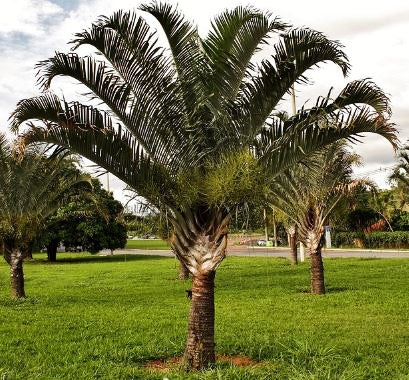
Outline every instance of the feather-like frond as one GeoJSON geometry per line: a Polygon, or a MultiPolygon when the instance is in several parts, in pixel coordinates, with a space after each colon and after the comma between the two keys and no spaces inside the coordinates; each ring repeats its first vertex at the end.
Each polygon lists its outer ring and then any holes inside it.
{"type": "Polygon", "coordinates": [[[275,53],[272,60],[264,60],[260,66],[258,72],[245,82],[241,89],[241,95],[238,99],[236,105],[237,112],[243,115],[243,123],[249,134],[256,134],[282,98],[294,83],[307,83],[306,71],[322,63],[329,61],[334,63],[340,67],[345,76],[350,66],[341,44],[337,41],[329,40],[326,36],[319,32],[308,29],[295,29],[283,35],[279,43],[275,45],[275,53]]]}
{"type": "Polygon", "coordinates": [[[253,65],[250,62],[254,55],[268,39],[272,33],[284,30],[288,26],[277,18],[273,18],[270,14],[251,7],[238,6],[232,10],[226,10],[219,14],[212,23],[212,28],[203,43],[203,47],[210,60],[212,71],[210,80],[214,88],[213,92],[216,99],[223,98],[232,101],[234,101],[247,70],[252,69],[253,65]]]}

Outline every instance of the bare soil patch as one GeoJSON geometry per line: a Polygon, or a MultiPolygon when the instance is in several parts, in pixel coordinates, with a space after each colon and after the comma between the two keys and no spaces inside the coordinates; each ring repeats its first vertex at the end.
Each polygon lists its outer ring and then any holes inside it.
{"type": "MultiPolygon", "coordinates": [[[[144,367],[151,370],[162,372],[167,372],[171,370],[174,370],[182,366],[182,357],[173,357],[166,359],[158,359],[147,362],[144,367]]],[[[255,360],[248,356],[236,355],[216,355],[216,362],[227,362],[235,366],[240,367],[251,367],[260,366],[262,363],[255,360]]]]}

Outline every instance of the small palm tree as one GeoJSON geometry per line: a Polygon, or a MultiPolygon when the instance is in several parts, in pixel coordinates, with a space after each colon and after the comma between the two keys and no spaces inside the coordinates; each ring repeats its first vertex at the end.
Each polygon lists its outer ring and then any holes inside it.
{"type": "Polygon", "coordinates": [[[409,203],[408,195],[409,191],[409,145],[404,145],[400,150],[398,156],[398,161],[388,179],[392,184],[396,185],[397,189],[397,196],[400,208],[404,207],[405,205],[409,203]]]}
{"type": "Polygon", "coordinates": [[[19,157],[14,154],[4,135],[0,134],[0,237],[3,242],[5,259],[10,266],[12,297],[17,299],[25,296],[23,266],[24,250],[35,238],[39,230],[46,220],[72,192],[89,186],[88,178],[70,165],[63,156],[48,159],[37,150],[27,150],[23,156],[19,157]]]}
{"type": "Polygon", "coordinates": [[[352,179],[352,167],[359,162],[359,157],[348,150],[345,143],[341,141],[325,148],[320,152],[310,157],[309,162],[305,162],[281,174],[276,181],[271,194],[272,203],[284,211],[298,228],[298,239],[306,245],[311,261],[311,293],[316,294],[325,294],[324,273],[321,251],[323,241],[324,227],[331,212],[341,199],[353,190],[357,185],[362,185],[363,181],[352,179]]]}
{"type": "Polygon", "coordinates": [[[393,142],[396,138],[394,128],[387,120],[389,110],[388,99],[376,85],[367,80],[351,82],[333,101],[328,97],[321,99],[313,109],[303,109],[287,123],[274,116],[275,107],[295,82],[306,82],[306,71],[323,62],[335,62],[345,75],[349,69],[349,64],[340,44],[311,29],[291,29],[277,18],[251,7],[240,7],[222,12],[214,21],[207,37],[201,39],[195,25],[186,20],[178,10],[165,2],[141,6],[141,10],[154,17],[167,37],[168,48],[158,47],[156,33],[138,13],[118,11],[110,17],[101,17],[91,28],[76,35],[73,48],[88,44],[102,54],[104,61],[91,56],[81,57],[75,53],[60,53],[39,64],[39,82],[45,93],[41,96],[20,101],[12,117],[12,126],[16,131],[22,122],[34,119],[40,120],[41,127],[33,124],[20,140],[22,146],[39,140],[68,148],[84,156],[113,173],[156,207],[166,207],[174,232],[171,244],[178,258],[192,274],[192,296],[185,356],[186,368],[199,369],[215,361],[214,340],[214,282],[216,270],[224,258],[231,212],[237,205],[263,193],[265,185],[259,178],[272,178],[310,153],[332,142],[364,132],[378,133],[393,142]],[[55,76],[68,76],[86,85],[93,95],[111,109],[110,113],[79,102],[67,103],[48,90],[55,76]],[[252,62],[253,55],[277,32],[281,33],[272,57],[257,65],[252,62]],[[359,109],[351,107],[356,103],[362,104],[359,109]]]}

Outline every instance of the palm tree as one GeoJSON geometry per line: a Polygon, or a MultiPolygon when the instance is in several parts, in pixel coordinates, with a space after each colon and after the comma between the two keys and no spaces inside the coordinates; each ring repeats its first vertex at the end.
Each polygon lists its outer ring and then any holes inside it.
{"type": "MultiPolygon", "coordinates": [[[[398,156],[398,161],[394,167],[392,172],[388,178],[389,182],[395,185],[397,189],[397,196],[400,208],[404,207],[408,203],[409,183],[409,145],[404,145],[400,150],[398,156]]],[[[384,217],[385,221],[387,219],[384,217]]]]}
{"type": "Polygon", "coordinates": [[[272,203],[285,212],[297,227],[299,232],[298,237],[307,247],[311,261],[311,293],[316,294],[325,294],[324,270],[321,252],[323,241],[324,227],[331,212],[341,199],[357,186],[362,184],[363,180],[355,180],[351,177],[353,165],[359,163],[359,157],[348,150],[344,142],[340,141],[329,146],[312,156],[309,163],[303,163],[281,174],[276,181],[271,195],[272,203]]]}
{"type": "Polygon", "coordinates": [[[23,265],[24,251],[34,239],[39,230],[46,220],[72,192],[84,188],[88,184],[88,176],[81,175],[78,170],[67,164],[67,160],[60,153],[52,159],[48,159],[36,149],[27,150],[22,157],[17,157],[8,143],[4,135],[0,134],[0,237],[4,245],[4,258],[10,266],[12,297],[16,299],[25,297],[23,265]]]}
{"type": "Polygon", "coordinates": [[[21,147],[39,140],[69,148],[110,171],[155,206],[166,207],[174,232],[171,244],[176,255],[192,274],[192,295],[185,358],[186,368],[199,369],[215,361],[214,340],[214,282],[216,270],[224,259],[230,216],[236,205],[264,192],[264,186],[260,178],[270,178],[298,161],[305,155],[339,139],[365,132],[377,133],[394,142],[396,138],[394,128],[387,120],[389,110],[388,99],[376,85],[366,80],[351,82],[332,102],[328,96],[311,109],[303,109],[287,123],[274,116],[275,107],[295,82],[307,82],[306,71],[325,61],[335,62],[345,75],[349,69],[349,64],[340,44],[311,29],[291,29],[277,18],[251,7],[240,7],[222,12],[213,22],[208,36],[201,39],[195,25],[186,20],[178,10],[165,2],[141,6],[141,10],[154,17],[167,38],[168,48],[158,47],[156,32],[137,13],[119,11],[108,17],[101,17],[91,28],[76,35],[73,48],[88,44],[106,59],[99,60],[93,56],[80,57],[75,53],[60,53],[39,64],[39,84],[46,92],[40,96],[20,101],[12,117],[12,126],[16,131],[22,122],[33,119],[40,120],[40,126],[31,125],[21,138],[21,147]],[[106,112],[89,105],[61,100],[49,90],[55,76],[68,76],[86,85],[97,98],[110,108],[111,112],[106,112]],[[255,53],[277,32],[281,32],[279,41],[274,47],[274,55],[257,65],[251,61],[255,53]],[[356,103],[361,103],[360,110],[349,107],[356,103]]]}

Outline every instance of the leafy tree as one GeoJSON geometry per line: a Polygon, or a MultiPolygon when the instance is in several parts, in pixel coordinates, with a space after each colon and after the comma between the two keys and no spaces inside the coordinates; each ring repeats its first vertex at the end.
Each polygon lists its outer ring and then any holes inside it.
{"type": "Polygon", "coordinates": [[[89,179],[77,170],[63,154],[58,154],[52,158],[48,158],[37,149],[29,149],[20,157],[14,154],[4,135],[0,135],[0,236],[3,241],[4,249],[4,257],[10,267],[12,298],[25,298],[23,264],[24,252],[34,239],[43,224],[52,213],[73,193],[89,187],[89,179]]]}
{"type": "Polygon", "coordinates": [[[332,142],[365,132],[377,133],[394,142],[396,138],[394,128],[387,120],[389,110],[388,99],[374,83],[366,80],[350,82],[339,95],[320,98],[312,109],[304,108],[286,122],[275,116],[275,108],[294,83],[307,82],[306,71],[328,60],[339,66],[346,75],[350,64],[339,43],[328,39],[321,33],[308,29],[290,29],[277,18],[251,7],[240,7],[222,12],[213,22],[209,34],[201,39],[195,25],[186,20],[178,10],[165,2],[140,6],[143,11],[154,17],[167,37],[168,49],[158,47],[155,31],[136,13],[119,11],[108,17],[102,17],[91,28],[76,35],[74,46],[90,45],[105,57],[100,61],[97,56],[81,57],[75,53],[60,53],[39,64],[39,82],[45,94],[20,101],[12,117],[12,127],[17,130],[20,124],[31,119],[41,120],[36,127],[32,126],[20,139],[21,147],[36,141],[43,141],[71,149],[110,171],[159,209],[166,207],[174,232],[171,243],[176,255],[192,274],[192,296],[184,361],[187,368],[199,369],[215,361],[214,340],[214,282],[216,270],[224,258],[231,212],[239,205],[251,199],[257,200],[278,174],[312,152],[332,142]],[[49,91],[53,78],[60,75],[71,77],[86,85],[113,113],[108,113],[78,102],[68,103],[49,91]],[[257,65],[250,60],[276,31],[280,34],[272,56],[257,65]]]}
{"type": "Polygon", "coordinates": [[[398,231],[409,231],[409,212],[403,210],[397,209],[395,210],[394,210],[392,214],[391,223],[393,230],[398,231]]]}
{"type": "Polygon", "coordinates": [[[121,203],[113,198],[112,194],[103,189],[101,183],[96,177],[91,180],[93,191],[82,197],[76,197],[59,208],[45,226],[38,239],[42,244],[47,246],[48,259],[51,261],[56,261],[56,256],[58,244],[62,241],[66,247],[73,247],[80,246],[84,249],[92,253],[96,253],[103,249],[109,249],[112,251],[116,249],[125,247],[127,237],[125,224],[122,220],[123,207],[121,203]]]}

